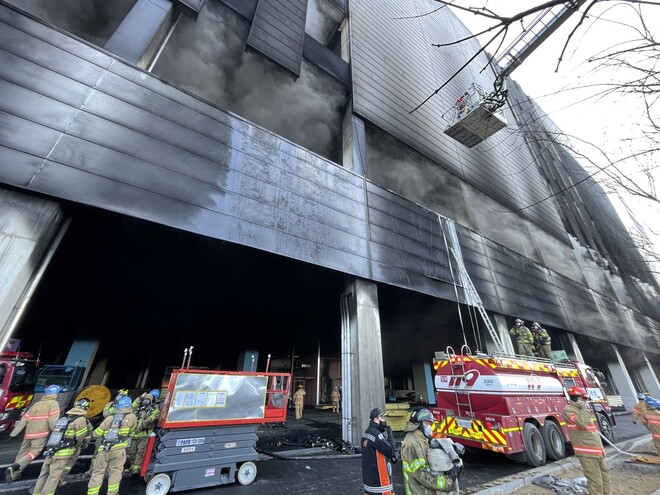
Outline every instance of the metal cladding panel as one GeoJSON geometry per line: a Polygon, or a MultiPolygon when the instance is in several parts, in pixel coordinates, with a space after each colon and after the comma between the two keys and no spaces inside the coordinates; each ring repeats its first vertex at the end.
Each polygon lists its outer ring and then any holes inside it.
{"type": "Polygon", "coordinates": [[[484,243],[503,310],[506,314],[513,315],[530,320],[538,321],[555,326],[564,327],[566,317],[560,300],[557,295],[553,280],[548,270],[536,263],[502,246],[484,239],[484,243]]]}
{"type": "Polygon", "coordinates": [[[576,333],[603,340],[607,340],[612,338],[612,333],[608,327],[592,291],[568,278],[558,274],[554,274],[554,278],[560,300],[568,319],[566,328],[576,333]]]}
{"type": "Polygon", "coordinates": [[[309,35],[305,34],[305,38],[303,50],[303,54],[304,58],[312,62],[324,70],[330,75],[347,86],[350,84],[350,71],[349,64],[340,57],[309,35]]]}
{"type": "Polygon", "coordinates": [[[258,2],[258,0],[222,0],[222,2],[248,20],[252,20],[254,16],[258,2]]]}
{"type": "MultiPolygon", "coordinates": [[[[457,175],[483,192],[563,241],[568,242],[556,204],[552,199],[538,203],[538,199],[551,196],[536,162],[525,145],[520,130],[510,126],[474,148],[466,148],[443,133],[448,121],[444,116],[456,100],[474,81],[487,89],[492,86],[493,76],[480,70],[488,64],[486,56],[480,57],[442,90],[417,110],[410,112],[451,77],[478,48],[475,40],[441,49],[431,47],[432,43],[451,42],[470,34],[449,9],[437,9],[437,3],[430,0],[383,2],[376,0],[352,0],[351,5],[351,50],[354,111],[457,175]]],[[[514,122],[511,113],[506,109],[507,121],[514,122]]]]}
{"type": "Polygon", "coordinates": [[[305,27],[307,11],[307,0],[259,0],[248,37],[247,45],[265,56],[285,69],[296,77],[300,77],[304,40],[305,42],[305,27]]]}
{"type": "Polygon", "coordinates": [[[482,236],[457,224],[457,232],[466,269],[469,274],[476,289],[486,309],[497,313],[504,314],[497,289],[490,266],[490,262],[484,244],[484,240],[482,236]]]}
{"type": "Polygon", "coordinates": [[[363,179],[278,137],[165,84],[148,75],[4,7],[0,7],[0,36],[4,49],[1,56],[10,63],[0,65],[0,82],[5,98],[0,99],[0,155],[5,165],[0,172],[1,179],[12,185],[254,247],[361,276],[367,275],[363,179]]]}

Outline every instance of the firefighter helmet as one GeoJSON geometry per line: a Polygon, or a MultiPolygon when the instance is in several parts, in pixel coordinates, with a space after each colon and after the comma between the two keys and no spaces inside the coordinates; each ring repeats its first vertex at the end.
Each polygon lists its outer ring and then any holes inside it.
{"type": "Polygon", "coordinates": [[[123,388],[119,390],[117,395],[120,395],[125,396],[129,395],[129,390],[127,388],[123,388]]]}
{"type": "Polygon", "coordinates": [[[421,407],[413,411],[410,418],[410,422],[417,424],[424,422],[434,422],[435,419],[432,413],[426,408],[421,407]]]}
{"type": "Polygon", "coordinates": [[[587,393],[583,388],[575,386],[568,389],[568,392],[569,396],[576,396],[584,398],[588,398],[589,397],[587,393]]]}
{"type": "Polygon", "coordinates": [[[519,319],[516,319],[514,323],[515,323],[515,326],[520,326],[524,323],[523,320],[519,319]]]}
{"type": "Polygon", "coordinates": [[[128,396],[124,396],[120,398],[119,398],[116,403],[116,409],[131,407],[132,403],[132,399],[128,396]]]}
{"type": "Polygon", "coordinates": [[[51,384],[46,387],[44,391],[45,394],[57,394],[61,391],[61,387],[60,386],[55,384],[51,384]]]}
{"type": "Polygon", "coordinates": [[[75,407],[80,408],[86,410],[90,407],[91,403],[91,401],[84,397],[75,402],[75,407]]]}
{"type": "Polygon", "coordinates": [[[646,399],[646,395],[643,393],[638,393],[637,395],[637,399],[641,401],[641,400],[645,400],[646,399]]]}
{"type": "Polygon", "coordinates": [[[534,328],[540,328],[540,326],[538,322],[533,322],[531,325],[532,330],[534,328]]]}
{"type": "Polygon", "coordinates": [[[149,392],[149,394],[155,399],[161,398],[160,397],[160,392],[158,389],[154,389],[149,392]]]}

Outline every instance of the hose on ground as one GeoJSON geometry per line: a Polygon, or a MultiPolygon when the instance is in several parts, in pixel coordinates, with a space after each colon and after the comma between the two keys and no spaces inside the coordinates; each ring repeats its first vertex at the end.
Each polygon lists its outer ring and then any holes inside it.
{"type": "Polygon", "coordinates": [[[605,441],[611,446],[613,447],[619,452],[626,455],[633,456],[638,456],[639,454],[627,452],[620,449],[615,445],[605,436],[599,431],[598,433],[602,438],[605,441]]]}
{"type": "Polygon", "coordinates": [[[326,455],[308,456],[288,456],[282,455],[272,452],[265,451],[260,449],[254,449],[258,452],[278,459],[285,460],[326,460],[330,458],[335,459],[339,458],[346,459],[353,459],[361,457],[361,453],[359,454],[336,454],[334,455],[330,454],[326,455]]]}

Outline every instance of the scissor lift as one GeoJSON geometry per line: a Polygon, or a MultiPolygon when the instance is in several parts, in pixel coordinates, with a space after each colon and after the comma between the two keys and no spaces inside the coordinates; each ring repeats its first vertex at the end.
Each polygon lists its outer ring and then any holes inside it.
{"type": "Polygon", "coordinates": [[[254,462],[259,457],[255,448],[257,439],[256,430],[260,424],[285,421],[287,400],[289,393],[290,373],[233,372],[181,369],[173,371],[159,421],[159,426],[149,440],[140,473],[147,483],[146,495],[164,495],[169,492],[188,490],[233,483],[237,481],[244,486],[252,483],[256,477],[257,468],[254,462]]]}

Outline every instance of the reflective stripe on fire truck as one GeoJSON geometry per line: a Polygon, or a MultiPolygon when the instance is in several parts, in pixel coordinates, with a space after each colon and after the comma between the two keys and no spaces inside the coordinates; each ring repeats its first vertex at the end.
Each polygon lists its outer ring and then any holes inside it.
{"type": "Polygon", "coordinates": [[[576,369],[572,369],[568,370],[564,369],[557,369],[557,373],[559,376],[566,377],[575,377],[579,376],[578,370],[576,369]]]}
{"type": "Polygon", "coordinates": [[[469,429],[458,426],[456,422],[457,418],[449,417],[440,422],[435,422],[434,429],[443,435],[454,436],[497,445],[506,446],[507,444],[503,431],[494,430],[486,428],[484,424],[479,420],[475,419],[472,420],[472,428],[469,429]]]}

